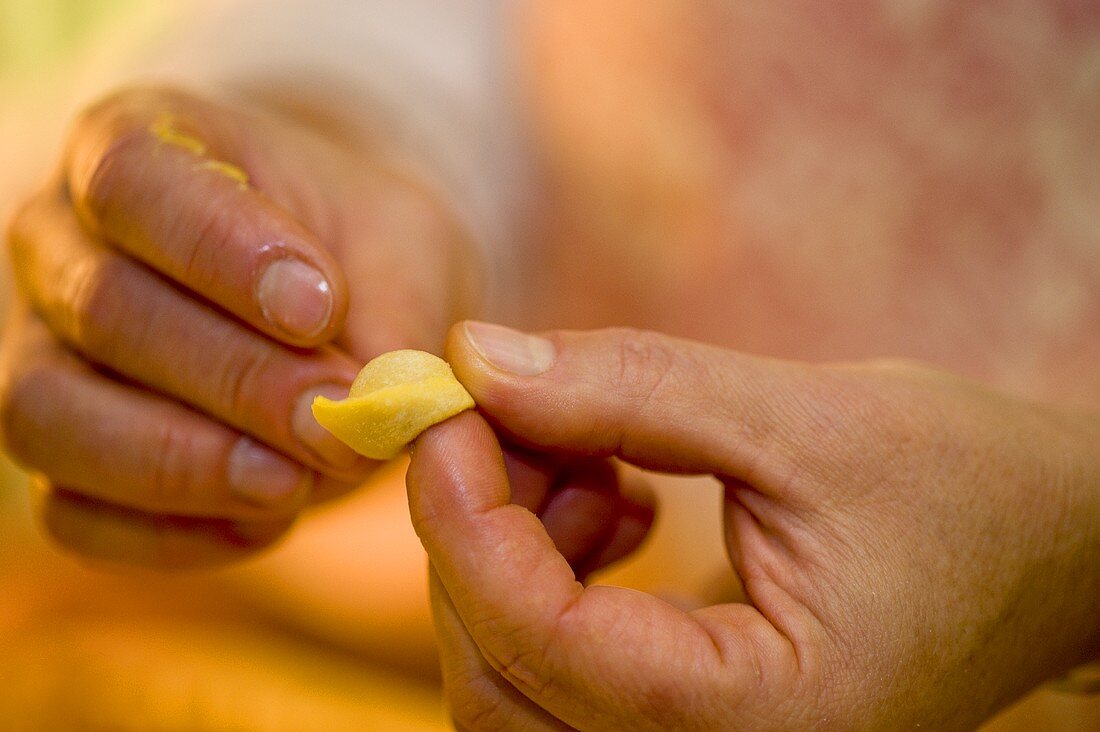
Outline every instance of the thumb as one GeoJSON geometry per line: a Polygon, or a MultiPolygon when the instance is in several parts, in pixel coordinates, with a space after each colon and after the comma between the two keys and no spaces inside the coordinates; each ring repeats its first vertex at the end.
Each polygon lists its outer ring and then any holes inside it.
{"type": "Polygon", "coordinates": [[[454,327],[448,336],[447,357],[455,372],[488,417],[516,441],[536,448],[599,456],[614,455],[645,468],[672,472],[707,473],[739,479],[757,486],[782,485],[801,460],[827,458],[828,439],[821,439],[823,425],[843,414],[840,388],[810,366],[748,356],[723,349],[649,332],[621,329],[582,332],[558,331],[536,337],[496,325],[468,321],[454,327]]]}

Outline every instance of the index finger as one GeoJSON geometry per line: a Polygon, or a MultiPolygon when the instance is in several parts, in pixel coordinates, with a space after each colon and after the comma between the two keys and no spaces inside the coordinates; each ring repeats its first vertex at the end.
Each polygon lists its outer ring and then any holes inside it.
{"type": "Polygon", "coordinates": [[[612,727],[621,723],[623,710],[629,710],[661,727],[671,714],[692,714],[691,705],[712,695],[734,706],[757,681],[755,669],[789,659],[790,644],[755,610],[745,604],[702,615],[685,613],[651,596],[610,586],[582,587],[534,514],[509,502],[510,492],[499,446],[488,424],[475,413],[464,413],[427,431],[416,443],[407,479],[413,523],[456,610],[486,660],[515,687],[540,706],[574,727],[612,727]]]}
{"type": "Polygon", "coordinates": [[[330,339],[342,324],[349,297],[340,269],[311,231],[254,187],[246,140],[253,134],[240,114],[185,95],[155,91],[129,91],[103,101],[86,112],[74,130],[65,162],[69,193],[86,227],[126,252],[265,333],[293,346],[315,346],[330,339]]]}

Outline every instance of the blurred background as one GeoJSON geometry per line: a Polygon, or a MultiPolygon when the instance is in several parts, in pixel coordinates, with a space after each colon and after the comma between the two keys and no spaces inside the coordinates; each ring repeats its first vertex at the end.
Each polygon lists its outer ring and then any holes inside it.
{"type": "MultiPolygon", "coordinates": [[[[131,17],[135,9],[140,3],[134,0],[6,0],[0,3],[0,78],[6,83],[16,82],[40,75],[65,63],[75,49],[84,44],[89,36],[123,17],[131,17]]],[[[177,4],[172,2],[146,3],[151,6],[167,7],[177,4]]]]}
{"type": "Polygon", "coordinates": [[[171,26],[171,18],[188,5],[177,0],[143,2],[136,0],[0,0],[0,152],[5,163],[0,170],[0,200],[9,205],[12,186],[26,185],[27,172],[49,148],[48,138],[59,135],[64,123],[61,114],[82,84],[116,60],[147,43],[155,43],[156,36],[171,26]]]}
{"type": "MultiPolygon", "coordinates": [[[[312,532],[244,573],[166,577],[102,572],[53,549],[33,523],[32,492],[25,475],[0,457],[0,721],[4,729],[358,729],[423,730],[447,728],[432,680],[388,660],[371,662],[369,642],[321,632],[302,619],[316,611],[300,600],[295,610],[281,613],[260,608],[263,582],[291,583],[309,563],[311,542],[332,542],[350,532],[338,517],[314,519],[312,532]]],[[[219,0],[0,0],[0,219],[7,220],[15,202],[47,173],[72,112],[126,61],[161,43],[188,16],[219,0]]],[[[1100,725],[1100,702],[1042,690],[989,725],[989,730],[1087,730],[1100,725]]],[[[6,308],[11,291],[6,263],[0,270],[0,300],[6,308]]],[[[403,501],[403,492],[397,489],[364,500],[403,501]]],[[[294,588],[282,585],[280,598],[296,597],[294,588]]],[[[400,466],[388,479],[400,485],[400,466]]]]}

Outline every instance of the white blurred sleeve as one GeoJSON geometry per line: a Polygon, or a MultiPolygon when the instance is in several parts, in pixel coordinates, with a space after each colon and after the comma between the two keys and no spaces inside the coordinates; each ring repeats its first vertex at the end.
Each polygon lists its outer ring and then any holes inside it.
{"type": "MultiPolygon", "coordinates": [[[[359,121],[365,134],[383,134],[416,170],[420,178],[435,185],[484,250],[498,288],[513,280],[520,257],[516,224],[528,194],[523,151],[515,111],[508,10],[518,5],[505,0],[226,0],[199,4],[192,16],[146,66],[147,73],[193,83],[212,84],[277,80],[306,89],[322,78],[346,92],[340,98],[344,120],[359,121]]],[[[501,305],[501,292],[490,292],[489,301],[501,305]]]]}

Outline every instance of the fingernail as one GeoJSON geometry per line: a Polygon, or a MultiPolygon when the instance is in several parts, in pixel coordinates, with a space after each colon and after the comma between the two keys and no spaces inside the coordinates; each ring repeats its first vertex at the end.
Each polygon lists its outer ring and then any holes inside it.
{"type": "Polygon", "coordinates": [[[308,478],[308,474],[299,466],[274,451],[247,437],[241,437],[230,454],[228,465],[228,480],[233,493],[244,500],[264,506],[283,502],[298,491],[308,478]]]}
{"type": "Polygon", "coordinates": [[[551,367],[556,355],[554,344],[550,341],[541,337],[533,336],[499,325],[471,321],[465,324],[467,338],[478,353],[498,369],[522,376],[532,376],[544,373],[551,367]]]}
{"type": "Polygon", "coordinates": [[[327,327],[331,317],[334,304],[332,291],[328,282],[318,270],[297,259],[285,258],[270,263],[258,281],[256,289],[256,297],[264,317],[272,324],[290,334],[300,337],[314,337],[327,327]]]}
{"type": "Polygon", "coordinates": [[[299,398],[292,417],[292,430],[297,438],[318,457],[333,467],[342,470],[352,469],[359,460],[360,456],[318,424],[312,412],[312,404],[316,396],[320,395],[335,400],[347,398],[349,391],[349,386],[329,384],[319,386],[304,392],[299,398]]]}

